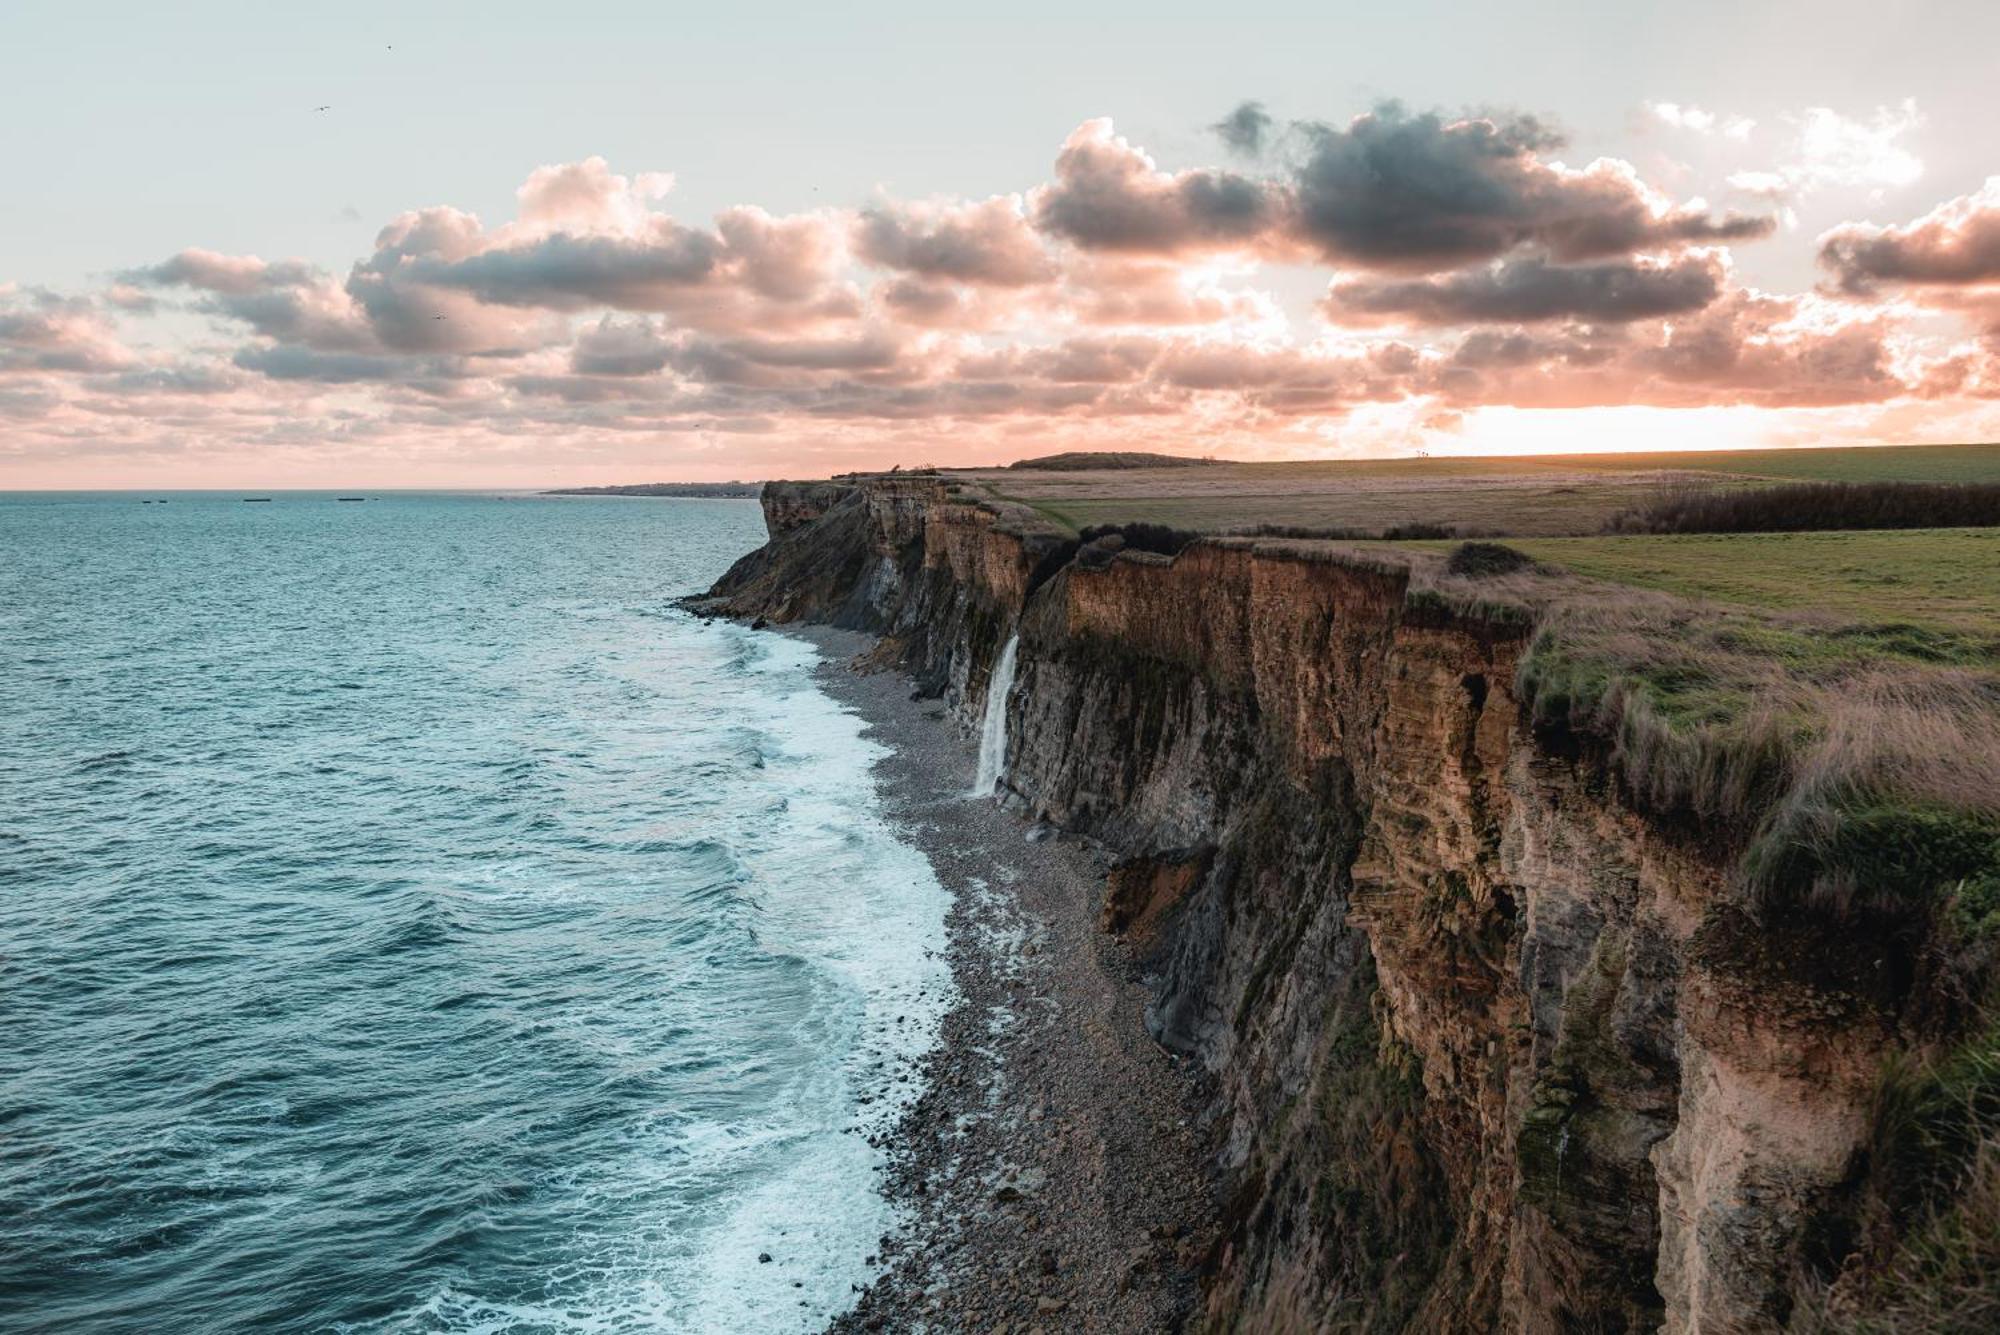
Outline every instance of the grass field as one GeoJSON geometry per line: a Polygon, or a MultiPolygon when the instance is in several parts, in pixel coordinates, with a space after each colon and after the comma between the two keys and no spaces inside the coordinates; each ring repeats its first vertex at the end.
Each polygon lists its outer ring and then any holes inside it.
{"type": "Polygon", "coordinates": [[[1376,530],[1393,525],[1415,523],[1454,525],[1481,532],[1550,536],[1594,532],[1609,518],[1657,493],[1660,483],[1577,483],[1563,486],[1525,485],[1512,479],[1488,479],[1449,486],[1300,490],[1266,494],[1038,498],[1031,495],[1002,493],[1003,499],[1020,500],[1062,527],[1074,530],[1097,524],[1147,522],[1200,531],[1246,530],[1265,525],[1376,530]]]}
{"type": "Polygon", "coordinates": [[[1602,471],[1671,469],[1729,473],[1753,478],[1816,481],[1855,481],[2000,482],[2000,443],[1890,447],[1855,447],[1683,453],[1649,453],[1585,456],[1543,456],[1543,461],[1582,468],[1589,459],[1602,471]]]}
{"type": "MultiPolygon", "coordinates": [[[[1507,540],[1507,544],[1541,561],[1582,576],[1725,603],[1820,613],[1835,619],[1889,626],[1904,624],[1961,632],[1983,642],[1988,653],[2000,636],[2000,531],[1991,528],[1773,534],[1661,535],[1507,540]]],[[[1440,542],[1406,544],[1443,551],[1453,544],[1440,542]]]]}
{"type": "Polygon", "coordinates": [[[955,475],[996,497],[1029,505],[1063,528],[1141,521],[1204,531],[1241,530],[1263,525],[1379,530],[1395,524],[1427,523],[1492,534],[1546,537],[1595,533],[1614,515],[1691,482],[1741,486],[1773,481],[1869,481],[2000,482],[2000,444],[1946,446],[1288,462],[1261,464],[1222,464],[1201,468],[1046,472],[977,469],[955,475]]]}

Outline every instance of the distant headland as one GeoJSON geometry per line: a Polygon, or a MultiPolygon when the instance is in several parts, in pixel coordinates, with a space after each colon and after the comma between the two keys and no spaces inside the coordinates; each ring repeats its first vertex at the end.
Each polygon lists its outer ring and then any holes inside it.
{"type": "Polygon", "coordinates": [[[540,494],[547,495],[736,498],[757,498],[761,494],[764,483],[756,481],[729,481],[708,483],[696,482],[680,483],[668,482],[580,487],[547,490],[540,494]]]}

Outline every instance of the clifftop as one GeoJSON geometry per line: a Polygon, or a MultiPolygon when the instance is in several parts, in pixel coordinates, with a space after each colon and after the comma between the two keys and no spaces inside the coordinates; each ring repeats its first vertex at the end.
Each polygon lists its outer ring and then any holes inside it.
{"type": "Polygon", "coordinates": [[[1392,546],[1207,538],[1169,554],[1079,542],[1049,523],[972,500],[947,478],[907,476],[766,489],[771,541],[721,580],[707,606],[736,615],[826,621],[880,634],[881,652],[974,726],[1003,641],[1019,635],[1001,786],[1013,804],[1152,869],[1116,883],[1107,921],[1144,924],[1154,1035],[1211,1074],[1215,1162],[1231,1205],[1228,1237],[1206,1266],[1207,1319],[1218,1328],[1773,1330],[1990,1299],[1992,1215],[2000,1057],[1980,1015],[2000,898],[2000,683],[1980,634],[1727,608],[1581,579],[1541,564],[1392,546]]]}
{"type": "Polygon", "coordinates": [[[689,483],[668,482],[591,486],[546,490],[543,495],[682,497],[709,498],[756,498],[763,491],[763,482],[731,482],[689,483]]]}

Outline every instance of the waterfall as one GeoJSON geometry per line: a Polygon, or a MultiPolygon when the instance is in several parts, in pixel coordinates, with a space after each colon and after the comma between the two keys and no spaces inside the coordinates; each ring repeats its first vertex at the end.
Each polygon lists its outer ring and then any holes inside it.
{"type": "Polygon", "coordinates": [[[1015,676],[1018,634],[1011,634],[990,675],[983,718],[976,781],[971,795],[977,797],[991,796],[998,781],[1006,756],[1007,698],[1015,676]]]}

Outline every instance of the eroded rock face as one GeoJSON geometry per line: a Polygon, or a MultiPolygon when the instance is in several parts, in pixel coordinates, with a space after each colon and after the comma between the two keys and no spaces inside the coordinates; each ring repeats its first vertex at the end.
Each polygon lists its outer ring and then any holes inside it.
{"type": "Polygon", "coordinates": [[[1156,1037],[1200,1059],[1214,1079],[1214,1130],[1231,1231],[1211,1263],[1206,1319],[1218,1328],[1724,1332],[1777,1329],[1788,1316],[1797,1263],[1866,1136],[1871,1082],[1892,1036],[1880,1010],[1843,981],[1866,971],[1805,929],[1793,938],[1752,928],[1732,904],[1723,856],[1686,833],[1656,829],[1623,802],[1598,768],[1535,737],[1515,695],[1522,629],[1411,607],[1402,572],[1237,541],[1065,566],[1055,538],[1017,535],[920,478],[802,494],[766,487],[773,540],[718,584],[714,606],[741,615],[824,620],[881,633],[885,652],[975,727],[989,669],[1009,632],[1021,634],[1005,784],[1032,815],[1094,836],[1126,856],[1101,906],[1108,929],[1144,933],[1156,1037]]]}

